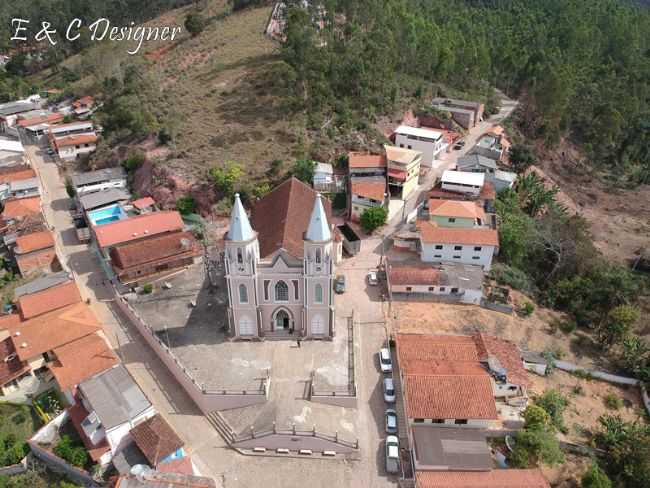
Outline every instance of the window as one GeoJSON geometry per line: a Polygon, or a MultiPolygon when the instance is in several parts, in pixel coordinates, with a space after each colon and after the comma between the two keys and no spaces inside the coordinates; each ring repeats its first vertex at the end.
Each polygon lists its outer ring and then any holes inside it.
{"type": "Polygon", "coordinates": [[[412,287],[406,287],[406,291],[409,292],[413,291],[412,290],[412,287]]]}
{"type": "Polygon", "coordinates": [[[412,146],[410,145],[406,146],[409,148],[407,149],[412,149],[412,146]]]}
{"type": "Polygon", "coordinates": [[[435,291],[435,287],[429,287],[428,290],[429,292],[433,292],[435,291]]]}
{"type": "Polygon", "coordinates": [[[442,255],[441,254],[438,254],[434,255],[434,258],[442,258],[442,255]]]}
{"type": "Polygon", "coordinates": [[[458,293],[459,289],[457,288],[451,288],[451,293],[453,294],[458,293]]]}
{"type": "Polygon", "coordinates": [[[295,300],[299,300],[299,284],[298,280],[292,280],[293,287],[294,291],[294,298],[295,300]]]}
{"type": "Polygon", "coordinates": [[[269,294],[270,280],[264,280],[264,297],[265,301],[267,301],[271,298],[269,298],[269,294]]]}
{"type": "Polygon", "coordinates": [[[314,297],[315,303],[323,303],[323,290],[322,285],[318,284],[316,284],[314,289],[315,299],[314,297]]]}
{"type": "Polygon", "coordinates": [[[399,145],[400,148],[404,148],[404,145],[402,144],[399,145]]]}
{"type": "Polygon", "coordinates": [[[432,419],[432,423],[437,424],[444,424],[444,419],[432,419]]]}
{"type": "Polygon", "coordinates": [[[289,294],[288,285],[283,281],[278,281],[275,286],[275,300],[285,302],[289,300],[289,294]]]}
{"type": "Polygon", "coordinates": [[[243,252],[241,248],[238,248],[237,251],[237,260],[238,264],[243,264],[243,252]]]}
{"type": "Polygon", "coordinates": [[[456,245],[458,246],[454,246],[454,250],[458,251],[462,250],[462,246],[456,245]]]}
{"type": "Polygon", "coordinates": [[[482,249],[482,247],[480,246],[475,246],[474,249],[474,251],[481,251],[482,249]]]}
{"type": "Polygon", "coordinates": [[[465,425],[469,422],[468,421],[467,419],[456,419],[454,422],[455,424],[460,425],[465,425]]]}
{"type": "Polygon", "coordinates": [[[475,260],[479,260],[480,258],[480,256],[473,256],[472,259],[475,260]]]}
{"type": "Polygon", "coordinates": [[[454,223],[456,222],[456,218],[448,218],[448,222],[450,223],[454,223]]]}
{"type": "Polygon", "coordinates": [[[443,245],[436,245],[435,248],[436,250],[440,250],[443,249],[443,245]]]}
{"type": "Polygon", "coordinates": [[[414,423],[424,423],[424,419],[420,418],[415,418],[414,421],[414,423]]]}
{"type": "Polygon", "coordinates": [[[461,256],[459,255],[455,255],[454,254],[453,259],[461,259],[461,256]]]}
{"type": "Polygon", "coordinates": [[[319,248],[317,248],[315,252],[315,260],[316,264],[321,264],[322,260],[322,256],[321,249],[319,248]]]}
{"type": "Polygon", "coordinates": [[[445,292],[446,288],[444,287],[440,287],[440,292],[445,292]]]}
{"type": "Polygon", "coordinates": [[[240,284],[239,287],[239,303],[244,304],[248,303],[248,295],[246,286],[244,284],[240,284]]]}

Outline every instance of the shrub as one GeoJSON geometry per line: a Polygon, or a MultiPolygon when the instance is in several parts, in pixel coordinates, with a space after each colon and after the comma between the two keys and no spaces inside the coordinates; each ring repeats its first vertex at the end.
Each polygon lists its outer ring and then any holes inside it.
{"type": "Polygon", "coordinates": [[[292,167],[290,174],[308,185],[312,185],[316,164],[316,162],[311,160],[297,160],[292,167]]]}
{"type": "Polygon", "coordinates": [[[612,488],[612,483],[606,474],[600,467],[595,460],[587,471],[583,476],[581,480],[581,488],[612,488]]]}
{"type": "Polygon", "coordinates": [[[492,268],[490,275],[499,285],[505,285],[529,295],[536,296],[537,290],[531,278],[524,272],[517,268],[503,264],[497,263],[492,268]]]}
{"type": "Polygon", "coordinates": [[[143,285],[143,293],[147,294],[151,294],[153,291],[153,284],[149,283],[145,283],[147,284],[143,285]]]}
{"type": "Polygon", "coordinates": [[[513,464],[517,467],[524,468],[539,466],[541,464],[552,466],[562,463],[564,458],[558,442],[552,429],[544,428],[524,428],[517,433],[515,446],[511,456],[513,464]]]}
{"type": "Polygon", "coordinates": [[[186,29],[190,34],[194,38],[204,30],[206,24],[205,20],[202,15],[197,12],[191,12],[186,16],[184,24],[186,29]]]}
{"type": "Polygon", "coordinates": [[[573,332],[577,329],[577,325],[575,321],[570,319],[568,320],[563,320],[558,322],[558,326],[561,331],[566,334],[569,334],[573,332]]]}
{"type": "Polygon", "coordinates": [[[607,408],[613,410],[618,410],[623,407],[623,400],[614,393],[608,393],[604,398],[604,402],[607,408]]]}
{"type": "Polygon", "coordinates": [[[183,215],[187,215],[195,212],[197,206],[195,199],[191,196],[186,196],[178,199],[176,203],[177,210],[183,215]]]}
{"type": "Polygon", "coordinates": [[[386,223],[387,219],[387,212],[385,208],[381,207],[374,207],[366,209],[362,214],[361,217],[361,225],[363,229],[366,233],[371,233],[378,228],[382,226],[386,223]]]}
{"type": "Polygon", "coordinates": [[[4,434],[0,439],[0,466],[7,466],[16,464],[29,453],[29,448],[26,442],[21,441],[19,442],[14,434],[4,434]]]}
{"type": "Polygon", "coordinates": [[[535,404],[545,410],[550,417],[552,425],[560,431],[565,431],[563,416],[564,411],[568,405],[568,399],[557,390],[551,389],[545,391],[543,395],[535,399],[535,404]]]}
{"type": "Polygon", "coordinates": [[[83,467],[88,461],[88,455],[84,447],[77,444],[69,435],[64,434],[54,449],[54,453],[71,464],[78,467],[83,467]]]}
{"type": "Polygon", "coordinates": [[[231,200],[235,190],[236,185],[239,183],[243,175],[243,170],[239,165],[233,162],[227,162],[224,168],[220,168],[216,167],[211,169],[208,173],[214,182],[216,191],[228,200],[231,200]]]}
{"type": "Polygon", "coordinates": [[[142,166],[145,160],[145,155],[140,151],[133,151],[129,156],[123,163],[124,168],[126,169],[129,174],[133,173],[142,166]]]}
{"type": "Polygon", "coordinates": [[[535,309],[535,307],[533,303],[529,302],[525,302],[518,310],[518,312],[521,316],[526,317],[527,317],[531,316],[535,309]]]}
{"type": "Polygon", "coordinates": [[[71,199],[75,196],[75,191],[74,186],[72,182],[72,180],[69,176],[65,176],[65,186],[66,192],[71,199]]]}
{"type": "Polygon", "coordinates": [[[575,385],[572,390],[575,395],[584,395],[584,388],[580,385],[575,385]]]}

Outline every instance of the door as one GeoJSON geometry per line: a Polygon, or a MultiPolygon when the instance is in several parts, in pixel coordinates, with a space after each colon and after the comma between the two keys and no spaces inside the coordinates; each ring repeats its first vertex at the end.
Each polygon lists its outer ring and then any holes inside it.
{"type": "Polygon", "coordinates": [[[253,321],[247,316],[242,316],[239,321],[239,336],[253,336],[257,335],[256,327],[253,321]]]}
{"type": "Polygon", "coordinates": [[[275,330],[288,330],[290,327],[290,318],[288,313],[284,310],[279,310],[276,315],[275,324],[275,330]]]}
{"type": "Polygon", "coordinates": [[[312,317],[311,325],[311,329],[312,335],[326,335],[326,327],[324,319],[321,315],[316,315],[312,317]]]}

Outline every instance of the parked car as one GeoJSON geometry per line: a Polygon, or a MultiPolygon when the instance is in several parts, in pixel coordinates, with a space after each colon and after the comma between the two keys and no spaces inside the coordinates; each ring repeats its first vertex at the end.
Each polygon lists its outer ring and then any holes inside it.
{"type": "Polygon", "coordinates": [[[386,469],[388,473],[395,474],[399,472],[399,441],[397,437],[398,436],[390,435],[386,437],[386,469]]]}
{"type": "Polygon", "coordinates": [[[383,373],[392,373],[392,360],[390,350],[389,348],[382,348],[379,353],[379,358],[380,368],[383,373]]]}
{"type": "Polygon", "coordinates": [[[334,290],[337,294],[341,294],[345,292],[345,278],[343,275],[339,275],[335,278],[334,285],[334,290]]]}
{"type": "Polygon", "coordinates": [[[51,156],[55,154],[54,150],[51,148],[47,148],[47,154],[51,156]]]}
{"type": "Polygon", "coordinates": [[[383,381],[383,390],[384,398],[385,402],[390,404],[395,403],[396,399],[395,391],[394,387],[393,378],[385,378],[383,381]]]}
{"type": "Polygon", "coordinates": [[[387,409],[385,412],[385,429],[386,433],[391,434],[397,434],[398,430],[398,425],[397,412],[393,409],[387,409]]]}
{"type": "Polygon", "coordinates": [[[369,285],[374,286],[378,285],[378,277],[376,272],[374,271],[370,271],[367,276],[367,280],[369,285]]]}
{"type": "Polygon", "coordinates": [[[467,141],[462,140],[458,140],[453,147],[454,150],[459,150],[463,148],[465,146],[466,142],[467,141]]]}

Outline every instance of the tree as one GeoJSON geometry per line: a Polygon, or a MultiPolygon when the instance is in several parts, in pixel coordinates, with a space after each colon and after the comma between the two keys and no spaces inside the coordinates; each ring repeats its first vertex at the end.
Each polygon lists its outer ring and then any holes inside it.
{"type": "Polygon", "coordinates": [[[187,215],[195,212],[197,204],[195,200],[192,196],[188,195],[180,198],[177,200],[176,205],[177,210],[183,215],[187,215]]]}
{"type": "Polygon", "coordinates": [[[564,456],[560,448],[553,429],[531,427],[533,428],[525,428],[519,431],[516,436],[515,445],[512,455],[512,461],[514,465],[520,468],[536,467],[542,464],[553,466],[563,462],[564,456]]]}
{"type": "Polygon", "coordinates": [[[316,164],[316,162],[311,160],[297,160],[294,164],[291,169],[290,174],[308,185],[312,185],[316,164]]]}
{"type": "Polygon", "coordinates": [[[650,347],[645,339],[636,335],[631,335],[623,340],[621,357],[620,360],[624,369],[637,377],[643,381],[650,381],[650,347]]]}
{"type": "Polygon", "coordinates": [[[619,305],[609,311],[606,317],[598,326],[597,331],[598,338],[601,345],[606,346],[621,342],[629,335],[631,328],[639,319],[640,313],[637,307],[629,305],[619,305]]]}
{"type": "Polygon", "coordinates": [[[587,471],[583,476],[581,480],[581,488],[612,488],[612,483],[607,475],[600,467],[595,460],[587,471]]]}
{"type": "Polygon", "coordinates": [[[243,170],[239,165],[233,162],[227,162],[223,168],[213,167],[215,168],[210,169],[209,173],[214,182],[216,191],[222,195],[225,198],[231,199],[233,197],[236,185],[239,183],[243,175],[243,170]]]}
{"type": "Polygon", "coordinates": [[[366,209],[362,214],[360,222],[363,229],[366,233],[371,233],[378,228],[382,226],[386,223],[388,214],[385,208],[381,207],[374,207],[366,209]]]}
{"type": "Polygon", "coordinates": [[[528,428],[548,428],[551,424],[551,418],[546,410],[541,407],[537,405],[530,405],[523,411],[523,416],[525,424],[528,428]]]}
{"type": "Polygon", "coordinates": [[[191,12],[186,16],[184,24],[186,29],[190,33],[192,37],[196,37],[204,30],[205,26],[205,21],[203,17],[200,13],[196,12],[191,12]]]}
{"type": "Polygon", "coordinates": [[[6,475],[0,475],[0,488],[23,488],[27,487],[32,488],[47,488],[48,486],[46,480],[35,471],[29,471],[23,474],[14,475],[10,476],[6,475]]]}
{"type": "Polygon", "coordinates": [[[514,169],[518,173],[522,173],[532,165],[535,163],[536,157],[533,147],[521,144],[514,144],[510,149],[508,158],[514,169]]]}
{"type": "Polygon", "coordinates": [[[561,431],[565,430],[563,415],[564,411],[568,405],[568,401],[566,397],[561,394],[558,390],[551,389],[545,391],[543,395],[535,399],[535,405],[539,406],[546,412],[547,412],[551,420],[551,424],[557,429],[561,431]]]}

